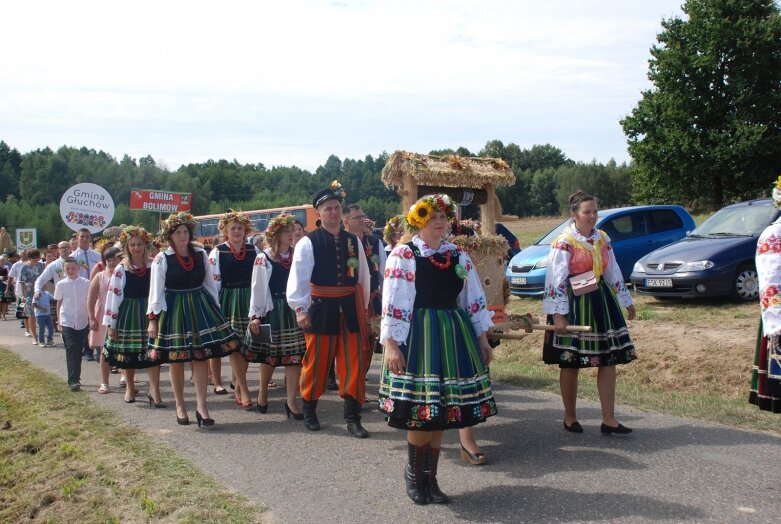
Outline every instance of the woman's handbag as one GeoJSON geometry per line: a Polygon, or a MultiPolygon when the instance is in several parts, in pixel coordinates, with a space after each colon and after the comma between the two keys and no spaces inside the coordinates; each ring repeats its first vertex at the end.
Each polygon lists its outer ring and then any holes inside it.
{"type": "Polygon", "coordinates": [[[595,291],[598,286],[598,280],[593,271],[589,271],[584,273],[570,277],[569,280],[574,296],[580,296],[595,291]]]}

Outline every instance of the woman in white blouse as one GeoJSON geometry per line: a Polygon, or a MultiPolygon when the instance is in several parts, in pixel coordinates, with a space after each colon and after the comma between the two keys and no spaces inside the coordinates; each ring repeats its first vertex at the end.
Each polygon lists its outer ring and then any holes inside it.
{"type": "Polygon", "coordinates": [[[628,363],[637,358],[620,306],[626,307],[629,321],[635,317],[635,309],[612,250],[610,240],[604,232],[596,229],[598,213],[596,198],[580,190],[569,197],[573,221],[552,244],[547,271],[543,307],[556,331],[546,333],[546,363],[560,365],[560,385],[564,409],[564,428],[572,433],[582,433],[583,429],[576,416],[578,369],[585,367],[599,367],[597,380],[602,412],[601,433],[606,434],[625,434],[633,431],[616,421],[614,410],[615,400],[616,365],[628,363]],[[577,296],[569,278],[585,274],[591,271],[597,283],[596,289],[577,296]],[[566,330],[569,324],[591,326],[592,333],[571,333],[566,330]]]}
{"type": "MultiPolygon", "coordinates": [[[[761,313],[761,320],[755,352],[749,401],[761,410],[781,414],[781,292],[781,221],[780,217],[764,229],[758,240],[755,260],[759,283],[759,293],[761,313]]],[[[773,186],[772,197],[776,207],[781,207],[781,175],[773,186]]]]}
{"type": "Polygon", "coordinates": [[[448,502],[448,497],[439,489],[436,476],[441,445],[444,430],[474,426],[497,412],[486,365],[491,361],[491,349],[485,334],[492,324],[477,274],[469,256],[452,243],[442,240],[450,226],[448,220],[455,216],[455,206],[446,195],[434,194],[421,198],[407,216],[408,231],[419,233],[410,242],[397,244],[388,258],[384,275],[383,303],[380,341],[386,346],[379,396],[379,407],[386,415],[390,426],[407,430],[408,458],[405,474],[407,495],[417,504],[448,502]]]}

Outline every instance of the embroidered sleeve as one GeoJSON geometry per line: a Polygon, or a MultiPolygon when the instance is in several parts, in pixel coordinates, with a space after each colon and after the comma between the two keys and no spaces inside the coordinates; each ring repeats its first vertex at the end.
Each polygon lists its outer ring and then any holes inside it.
{"type": "Polygon", "coordinates": [[[565,315],[569,312],[569,305],[567,293],[567,279],[569,275],[569,264],[571,253],[571,246],[565,242],[562,238],[558,238],[553,244],[549,253],[549,258],[545,282],[543,301],[543,309],[546,314],[553,314],[557,313],[565,315]]]}
{"type": "Polygon", "coordinates": [[[111,328],[116,328],[119,308],[124,298],[124,289],[126,281],[126,275],[124,266],[120,263],[114,271],[110,279],[106,298],[105,311],[102,324],[111,328]]]}
{"type": "Polygon", "coordinates": [[[297,243],[293,252],[293,258],[289,277],[287,282],[286,293],[288,304],[296,313],[308,312],[311,302],[311,290],[310,283],[314,264],[313,247],[311,241],[308,237],[304,237],[297,243]]]}
{"type": "Polygon", "coordinates": [[[763,334],[767,336],[781,334],[781,280],[781,224],[771,224],[760,236],[757,246],[755,260],[759,281],[759,295],[763,329],[763,334]]]}
{"type": "Polygon", "coordinates": [[[633,302],[630,293],[626,287],[622,273],[617,263],[609,238],[605,234],[605,240],[607,243],[607,264],[603,276],[604,280],[611,288],[617,297],[621,305],[625,308],[631,306],[633,302]]]}
{"type": "Polygon", "coordinates": [[[205,268],[205,273],[204,280],[202,284],[204,288],[212,297],[215,303],[219,307],[220,302],[219,299],[219,287],[217,282],[214,277],[213,269],[210,263],[208,255],[205,250],[196,248],[195,256],[202,256],[205,268]]]}
{"type": "Polygon", "coordinates": [[[208,265],[210,265],[212,270],[212,276],[216,286],[218,296],[221,288],[221,281],[220,262],[219,251],[216,245],[209,254],[208,259],[208,265]]]}
{"type": "Polygon", "coordinates": [[[254,317],[261,318],[267,315],[273,308],[273,304],[269,286],[269,283],[273,269],[265,254],[262,252],[256,256],[253,268],[251,286],[251,293],[249,311],[250,318],[254,317]]]}
{"type": "Polygon", "coordinates": [[[400,343],[406,343],[412,318],[412,311],[416,294],[415,283],[415,260],[413,251],[405,243],[396,246],[387,258],[382,303],[380,338],[381,343],[390,338],[400,343]]]}
{"type": "Polygon", "coordinates": [[[494,325],[491,319],[492,313],[488,311],[484,292],[474,265],[469,256],[465,251],[460,252],[459,262],[466,270],[467,276],[464,288],[458,297],[458,305],[468,312],[476,333],[479,335],[488,330],[494,325]]]}
{"type": "Polygon", "coordinates": [[[165,297],[165,283],[167,268],[167,262],[165,252],[159,252],[154,259],[150,271],[150,290],[149,292],[147,314],[152,313],[156,315],[167,309],[165,297]]]}

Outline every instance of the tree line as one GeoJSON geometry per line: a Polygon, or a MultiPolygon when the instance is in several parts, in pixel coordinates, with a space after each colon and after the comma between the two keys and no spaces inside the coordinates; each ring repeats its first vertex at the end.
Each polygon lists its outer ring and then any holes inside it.
{"type": "MultiPolygon", "coordinates": [[[[150,189],[192,193],[192,212],[197,215],[223,212],[229,208],[248,210],[309,203],[313,194],[336,178],[347,189],[347,202],[357,203],[381,226],[390,217],[400,212],[400,200],[394,189],[385,188],[379,177],[389,154],[369,155],[362,159],[339,158],[333,154],[313,172],[293,166],[276,166],[268,168],[262,164],[243,164],[236,161],[216,160],[184,165],[175,170],[159,165],[150,155],[136,160],[127,155],[118,160],[104,151],[63,146],[55,151],[47,147],[22,153],[0,140],[0,223],[10,230],[20,226],[38,228],[39,243],[54,242],[70,234],[59,216],[59,201],[65,190],[74,184],[88,182],[103,186],[113,197],[116,209],[113,224],[141,224],[153,231],[157,226],[158,213],[128,209],[131,189],[150,189]]],[[[566,211],[566,195],[578,188],[594,191],[605,205],[611,207],[631,202],[631,169],[625,165],[573,162],[560,150],[550,145],[534,146],[530,149],[522,149],[515,144],[492,140],[479,152],[473,153],[462,147],[452,150],[431,151],[430,154],[457,154],[463,156],[489,156],[505,159],[518,177],[515,185],[499,190],[505,213],[522,216],[559,214],[566,211]]],[[[466,216],[476,216],[478,209],[467,209],[466,216]]]]}

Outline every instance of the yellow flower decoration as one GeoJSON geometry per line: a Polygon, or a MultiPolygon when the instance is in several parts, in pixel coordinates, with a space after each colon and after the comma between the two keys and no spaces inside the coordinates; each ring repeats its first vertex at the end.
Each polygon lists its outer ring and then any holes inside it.
{"type": "Polygon", "coordinates": [[[432,206],[427,201],[422,201],[415,204],[407,216],[407,222],[410,226],[419,230],[424,227],[430,219],[433,212],[432,206]]]}
{"type": "Polygon", "coordinates": [[[776,188],[780,190],[781,190],[781,175],[779,175],[779,176],[776,183],[776,188]]]}

